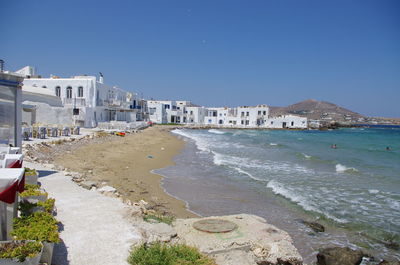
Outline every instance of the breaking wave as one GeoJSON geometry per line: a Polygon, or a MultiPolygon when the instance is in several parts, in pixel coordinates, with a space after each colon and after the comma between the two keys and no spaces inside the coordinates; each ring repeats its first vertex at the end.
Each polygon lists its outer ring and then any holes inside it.
{"type": "Polygon", "coordinates": [[[226,133],[220,130],[214,129],[209,129],[208,132],[210,133],[219,134],[223,135],[221,134],[225,134],[226,133]]]}
{"type": "Polygon", "coordinates": [[[359,171],[357,169],[352,167],[348,167],[344,165],[340,164],[336,164],[335,168],[337,173],[355,173],[359,171]]]}
{"type": "Polygon", "coordinates": [[[275,180],[272,180],[268,182],[267,187],[271,189],[275,194],[280,195],[299,205],[304,209],[308,211],[311,211],[319,213],[325,216],[330,219],[335,221],[339,223],[347,223],[348,221],[344,219],[337,218],[331,215],[330,214],[320,210],[315,206],[311,204],[309,199],[295,192],[284,187],[284,185],[275,180]]]}

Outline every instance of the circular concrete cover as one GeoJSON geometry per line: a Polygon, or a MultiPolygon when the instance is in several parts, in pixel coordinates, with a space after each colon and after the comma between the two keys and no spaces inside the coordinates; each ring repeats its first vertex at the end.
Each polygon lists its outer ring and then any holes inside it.
{"type": "Polygon", "coordinates": [[[195,222],[193,225],[194,228],[201,231],[213,233],[222,233],[229,232],[237,228],[236,224],[232,222],[220,219],[205,219],[195,222]]]}

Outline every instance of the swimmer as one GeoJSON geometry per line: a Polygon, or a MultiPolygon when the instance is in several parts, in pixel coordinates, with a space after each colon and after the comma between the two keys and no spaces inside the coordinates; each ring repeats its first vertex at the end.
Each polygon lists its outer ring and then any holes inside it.
{"type": "Polygon", "coordinates": [[[332,144],[334,145],[331,145],[332,150],[333,149],[337,149],[337,145],[336,144],[332,144]]]}

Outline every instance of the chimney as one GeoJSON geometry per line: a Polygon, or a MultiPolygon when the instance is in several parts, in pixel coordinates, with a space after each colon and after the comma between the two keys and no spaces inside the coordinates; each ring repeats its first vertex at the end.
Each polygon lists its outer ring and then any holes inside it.
{"type": "Polygon", "coordinates": [[[3,72],[4,70],[4,60],[0,59],[0,72],[3,72]]]}
{"type": "Polygon", "coordinates": [[[99,83],[104,84],[104,80],[103,75],[100,71],[99,73],[100,74],[99,83]]]}

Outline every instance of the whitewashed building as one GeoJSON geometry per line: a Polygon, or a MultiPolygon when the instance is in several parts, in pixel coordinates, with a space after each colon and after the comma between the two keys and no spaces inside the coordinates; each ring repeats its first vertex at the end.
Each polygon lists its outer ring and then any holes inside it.
{"type": "Polygon", "coordinates": [[[189,124],[193,124],[200,125],[204,124],[206,114],[208,111],[205,107],[193,106],[188,106],[184,108],[184,112],[186,119],[186,123],[189,124]]]}
{"type": "Polygon", "coordinates": [[[150,100],[146,102],[147,104],[148,118],[151,122],[160,124],[169,122],[168,121],[168,118],[165,106],[166,105],[158,101],[150,100]]]}
{"type": "Polygon", "coordinates": [[[206,115],[204,119],[204,124],[209,125],[216,125],[224,127],[260,127],[264,126],[268,118],[269,110],[268,106],[264,105],[259,105],[255,106],[245,106],[234,108],[223,107],[215,108],[207,108],[206,115]]]}
{"type": "Polygon", "coordinates": [[[51,112],[46,115],[36,118],[36,121],[42,123],[57,123],[73,125],[79,125],[82,127],[96,127],[99,122],[119,121],[130,122],[143,118],[143,107],[138,104],[140,100],[134,93],[128,92],[115,86],[105,85],[102,74],[98,80],[95,76],[88,76],[84,75],[67,78],[61,78],[57,76],[53,76],[46,78],[35,77],[35,72],[31,69],[26,67],[16,72],[26,75],[23,87],[24,102],[31,104],[38,103],[36,109],[44,109],[51,112]],[[55,102],[54,98],[58,98],[62,106],[54,106],[55,102]],[[56,113],[62,119],[54,119],[52,112],[56,113]],[[61,110],[56,108],[63,108],[61,110]]]}
{"type": "Polygon", "coordinates": [[[238,107],[237,110],[237,124],[242,126],[249,127],[260,127],[264,126],[268,118],[269,113],[269,109],[268,106],[264,105],[259,105],[255,106],[248,106],[238,107]]]}
{"type": "Polygon", "coordinates": [[[270,128],[283,129],[287,128],[292,129],[306,129],[308,126],[307,122],[307,118],[293,115],[281,115],[283,116],[272,117],[268,119],[265,127],[270,128]]]}

